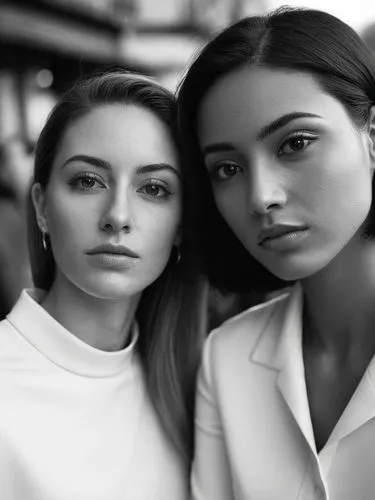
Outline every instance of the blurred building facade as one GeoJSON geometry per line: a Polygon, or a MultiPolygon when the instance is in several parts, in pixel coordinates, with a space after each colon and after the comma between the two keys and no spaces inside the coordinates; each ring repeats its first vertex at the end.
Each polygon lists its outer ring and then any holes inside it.
{"type": "Polygon", "coordinates": [[[185,67],[210,34],[243,15],[264,10],[264,0],[34,0],[0,0],[0,142],[15,136],[34,144],[48,112],[59,94],[77,78],[97,71],[115,67],[137,70],[157,76],[169,87],[174,88],[185,67]]]}
{"type": "Polygon", "coordinates": [[[246,15],[254,14],[265,11],[267,0],[165,0],[161,1],[149,0],[137,0],[137,15],[135,21],[136,29],[131,33],[124,36],[122,45],[124,54],[128,60],[141,63],[157,72],[158,76],[168,87],[175,89],[185,69],[196,53],[212,34],[232,22],[246,15]]]}
{"type": "Polygon", "coordinates": [[[0,142],[14,136],[20,137],[27,142],[34,142],[47,113],[50,109],[56,96],[60,93],[77,78],[91,72],[122,61],[120,53],[120,42],[122,34],[126,27],[128,12],[131,17],[134,1],[127,0],[1,0],[0,8],[0,142]]]}

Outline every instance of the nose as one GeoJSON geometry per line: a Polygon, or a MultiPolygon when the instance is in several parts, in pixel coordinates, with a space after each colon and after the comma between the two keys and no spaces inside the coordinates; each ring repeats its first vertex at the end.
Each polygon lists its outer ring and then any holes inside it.
{"type": "Polygon", "coordinates": [[[109,198],[108,202],[104,208],[102,216],[99,224],[101,230],[108,232],[122,232],[128,233],[133,229],[133,224],[131,214],[131,209],[129,196],[126,189],[118,189],[113,192],[109,192],[109,198]]]}
{"type": "Polygon", "coordinates": [[[257,163],[253,163],[249,169],[249,177],[248,198],[247,203],[249,213],[260,216],[268,214],[273,211],[284,207],[287,202],[287,196],[280,169],[275,165],[268,164],[264,161],[258,161],[257,163]]]}

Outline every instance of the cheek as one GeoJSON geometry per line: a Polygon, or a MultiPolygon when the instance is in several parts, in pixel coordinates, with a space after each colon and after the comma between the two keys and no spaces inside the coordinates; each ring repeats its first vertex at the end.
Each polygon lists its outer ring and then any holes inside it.
{"type": "Polygon", "coordinates": [[[95,208],[91,206],[83,206],[82,203],[75,203],[70,198],[68,204],[66,199],[60,199],[56,197],[56,201],[47,208],[47,214],[52,244],[57,250],[68,247],[74,251],[75,247],[77,251],[84,241],[85,234],[89,233],[89,235],[94,236],[95,225],[93,219],[95,216],[95,208]]]}
{"type": "Polygon", "coordinates": [[[336,205],[336,209],[337,217],[339,218],[338,227],[340,223],[343,231],[350,230],[351,225],[355,229],[360,227],[367,217],[371,207],[372,199],[372,184],[371,177],[366,175],[358,175],[353,178],[350,184],[341,186],[341,191],[338,196],[341,202],[336,205]]]}
{"type": "Polygon", "coordinates": [[[365,218],[370,207],[372,195],[372,188],[371,173],[358,153],[352,157],[341,155],[337,155],[335,159],[325,164],[326,168],[317,167],[311,170],[309,176],[305,179],[304,188],[299,191],[304,194],[305,206],[307,200],[309,200],[307,204],[311,211],[324,216],[328,219],[334,218],[342,221],[344,225],[351,220],[365,218]]]}

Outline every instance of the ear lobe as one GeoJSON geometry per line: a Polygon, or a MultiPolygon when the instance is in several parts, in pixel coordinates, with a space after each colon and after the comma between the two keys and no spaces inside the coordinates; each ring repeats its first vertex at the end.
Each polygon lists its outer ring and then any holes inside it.
{"type": "Polygon", "coordinates": [[[372,169],[374,169],[375,171],[375,106],[371,106],[368,119],[368,125],[367,125],[369,144],[369,150],[370,158],[372,162],[372,169]]]}
{"type": "Polygon", "coordinates": [[[43,189],[40,183],[34,183],[31,189],[31,196],[36,215],[37,222],[39,227],[40,231],[44,233],[48,232],[48,224],[46,214],[45,198],[45,194],[43,189]]]}

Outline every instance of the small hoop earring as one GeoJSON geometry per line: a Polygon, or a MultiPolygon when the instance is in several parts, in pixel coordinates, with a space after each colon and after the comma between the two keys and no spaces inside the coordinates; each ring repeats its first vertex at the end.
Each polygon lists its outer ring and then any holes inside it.
{"type": "Polygon", "coordinates": [[[181,260],[181,251],[180,246],[176,246],[177,255],[176,257],[176,261],[177,265],[179,265],[181,260]]]}
{"type": "Polygon", "coordinates": [[[43,248],[46,252],[47,249],[47,246],[46,233],[42,231],[42,244],[43,248]]]}

